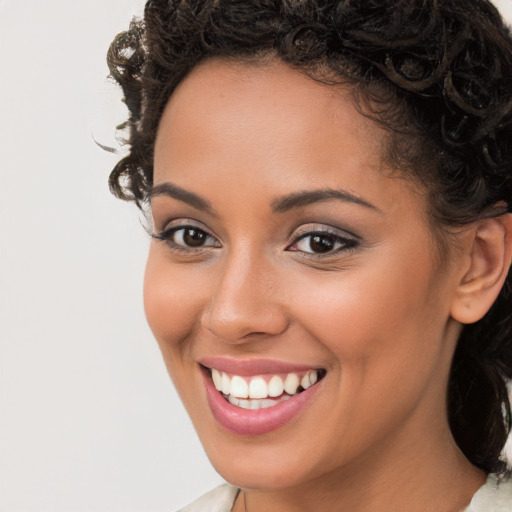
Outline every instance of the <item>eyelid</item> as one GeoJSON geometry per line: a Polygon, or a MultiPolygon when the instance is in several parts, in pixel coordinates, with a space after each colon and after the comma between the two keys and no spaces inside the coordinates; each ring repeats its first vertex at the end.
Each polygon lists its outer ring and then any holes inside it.
{"type": "Polygon", "coordinates": [[[292,243],[296,241],[300,238],[307,235],[316,234],[314,233],[329,234],[338,237],[345,240],[353,240],[354,242],[358,242],[361,240],[360,237],[349,231],[324,224],[311,223],[302,226],[294,230],[290,236],[292,243]]]}
{"type": "MultiPolygon", "coordinates": [[[[151,236],[156,239],[165,242],[171,249],[183,252],[197,252],[209,248],[218,248],[222,246],[217,236],[213,235],[209,229],[200,222],[192,219],[181,218],[172,220],[166,223],[164,228],[156,231],[151,236]],[[215,242],[213,243],[196,247],[178,244],[172,241],[172,237],[178,230],[195,229],[203,232],[215,242]]],[[[293,246],[306,237],[317,234],[330,236],[336,239],[342,245],[334,250],[325,254],[296,250],[294,252],[300,252],[306,255],[311,255],[315,257],[327,257],[357,247],[360,243],[360,237],[346,230],[342,230],[325,224],[315,224],[311,223],[300,227],[290,236],[291,240],[284,250],[294,251],[293,246]]]]}
{"type": "Polygon", "coordinates": [[[162,223],[162,228],[155,229],[159,233],[163,233],[173,228],[187,228],[187,227],[199,229],[211,234],[211,230],[205,225],[200,221],[187,217],[175,217],[177,218],[172,218],[162,223]]]}
{"type": "Polygon", "coordinates": [[[300,252],[309,257],[311,256],[317,258],[332,256],[350,249],[355,249],[360,243],[360,237],[350,232],[329,226],[325,225],[313,225],[303,226],[293,234],[291,242],[287,245],[286,250],[296,252],[300,252]],[[320,253],[309,252],[290,249],[296,244],[303,239],[316,234],[328,235],[337,239],[343,246],[330,252],[324,254],[320,253]]]}
{"type": "Polygon", "coordinates": [[[175,219],[165,224],[164,228],[155,231],[151,236],[156,239],[162,241],[168,245],[171,249],[182,252],[199,252],[202,250],[213,247],[217,248],[222,246],[218,238],[207,228],[200,222],[189,219],[175,219]],[[171,237],[179,230],[194,229],[204,232],[209,237],[216,243],[195,247],[177,244],[172,241],[171,237]]]}

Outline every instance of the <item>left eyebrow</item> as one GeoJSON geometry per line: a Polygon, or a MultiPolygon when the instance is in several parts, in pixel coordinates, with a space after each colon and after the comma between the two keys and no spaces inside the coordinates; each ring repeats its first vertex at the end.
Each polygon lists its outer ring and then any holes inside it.
{"type": "Polygon", "coordinates": [[[355,204],[373,210],[382,211],[371,203],[345,190],[329,189],[320,189],[318,190],[309,190],[301,191],[280,197],[272,201],[271,206],[273,213],[283,213],[295,208],[306,206],[315,203],[335,199],[355,204]]]}

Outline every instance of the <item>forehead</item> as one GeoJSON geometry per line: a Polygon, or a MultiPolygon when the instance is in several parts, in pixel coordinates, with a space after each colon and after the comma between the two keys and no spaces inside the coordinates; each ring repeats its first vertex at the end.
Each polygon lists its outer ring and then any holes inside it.
{"type": "MultiPolygon", "coordinates": [[[[177,136],[176,131],[192,130],[198,136],[202,134],[206,144],[208,131],[224,137],[240,137],[240,126],[251,131],[251,137],[258,137],[261,142],[273,147],[282,137],[311,138],[321,128],[326,134],[335,126],[349,129],[352,138],[357,139],[364,145],[366,158],[373,157],[375,165],[379,165],[381,146],[385,135],[380,126],[357,112],[350,87],[327,85],[315,80],[277,59],[262,63],[233,62],[220,59],[211,59],[194,68],[176,89],[169,100],[160,123],[159,137],[164,124],[166,136],[177,136]]],[[[157,137],[157,144],[163,138],[157,137]]]]}
{"type": "Polygon", "coordinates": [[[207,196],[211,191],[212,179],[216,178],[231,186],[224,194],[236,188],[263,191],[272,190],[276,195],[293,192],[293,188],[343,188],[357,195],[363,190],[379,208],[394,205],[403,191],[396,185],[403,180],[389,179],[389,172],[385,172],[381,157],[387,135],[382,128],[359,112],[348,87],[325,85],[278,60],[260,64],[235,63],[219,59],[207,61],[195,68],[176,89],[169,101],[162,117],[155,148],[155,184],[170,180],[182,187],[192,189],[207,196]]]}

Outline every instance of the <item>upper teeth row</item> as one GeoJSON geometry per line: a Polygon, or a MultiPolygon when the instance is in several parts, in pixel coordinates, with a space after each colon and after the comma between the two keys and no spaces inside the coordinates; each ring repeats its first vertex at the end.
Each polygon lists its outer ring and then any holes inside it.
{"type": "Polygon", "coordinates": [[[261,376],[252,377],[247,379],[241,376],[234,375],[230,376],[224,372],[212,368],[211,371],[214,384],[217,390],[225,394],[240,398],[248,398],[257,399],[271,397],[277,397],[281,395],[285,392],[290,395],[295,394],[300,386],[305,390],[318,381],[318,374],[317,370],[310,370],[300,377],[297,373],[291,373],[287,374],[284,380],[281,376],[277,375],[272,376],[268,382],[261,376]]]}

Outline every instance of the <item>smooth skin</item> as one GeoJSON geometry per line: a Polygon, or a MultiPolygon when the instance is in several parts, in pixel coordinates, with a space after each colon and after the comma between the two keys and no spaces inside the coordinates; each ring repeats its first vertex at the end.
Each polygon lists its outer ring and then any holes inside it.
{"type": "MultiPolygon", "coordinates": [[[[386,511],[456,512],[466,506],[487,477],[462,455],[451,436],[447,420],[446,395],[449,368],[462,323],[474,322],[484,314],[498,295],[510,265],[512,223],[508,215],[475,223],[455,236],[443,259],[431,228],[428,207],[422,188],[385,167],[381,157],[386,135],[375,123],[357,112],[349,90],[320,84],[276,59],[259,65],[210,60],[195,68],[172,95],[161,120],[155,150],[154,192],[150,198],[156,238],[151,243],[145,281],[145,307],[148,320],[161,349],[165,363],[214,467],[228,482],[245,489],[247,512],[386,511]],[[261,358],[305,364],[328,370],[314,399],[286,425],[263,435],[244,436],[225,431],[214,418],[208,404],[198,359],[217,356],[241,359],[261,358]]],[[[240,497],[233,511],[245,510],[240,497]]]]}

